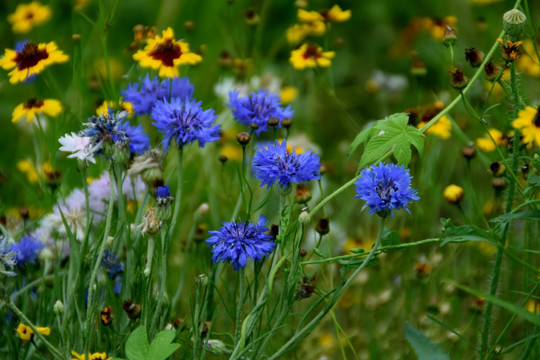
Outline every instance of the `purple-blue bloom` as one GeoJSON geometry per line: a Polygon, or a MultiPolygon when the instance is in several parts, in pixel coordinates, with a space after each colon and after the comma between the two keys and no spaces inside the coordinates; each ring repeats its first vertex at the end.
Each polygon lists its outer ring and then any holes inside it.
{"type": "Polygon", "coordinates": [[[38,256],[38,251],[44,248],[46,246],[37,239],[27,234],[28,235],[23,236],[21,240],[17,243],[9,245],[9,250],[15,253],[15,258],[17,262],[17,265],[23,265],[26,263],[35,263],[35,261],[38,256]]]}
{"type": "Polygon", "coordinates": [[[157,75],[151,80],[148,73],[144,79],[139,78],[139,82],[129,84],[125,90],[121,91],[124,99],[132,104],[135,115],[150,114],[154,105],[161,100],[172,98],[179,98],[185,101],[189,101],[192,97],[194,88],[187,77],[180,78],[178,77],[161,81],[157,75]]]}
{"type": "Polygon", "coordinates": [[[170,195],[170,188],[168,184],[167,185],[161,186],[158,187],[156,193],[156,198],[168,198],[170,195]]]}
{"type": "Polygon", "coordinates": [[[213,125],[217,117],[214,113],[214,109],[203,110],[200,103],[193,100],[184,102],[181,98],[174,98],[169,101],[165,100],[157,102],[152,111],[153,125],[163,134],[164,138],[163,143],[165,152],[168,148],[173,137],[179,148],[197,140],[200,147],[204,147],[207,142],[215,141],[219,139],[220,125],[213,125]]]}
{"type": "Polygon", "coordinates": [[[228,105],[232,110],[233,116],[241,123],[247,126],[254,122],[259,128],[254,132],[259,136],[261,132],[266,132],[268,129],[268,119],[273,116],[280,120],[279,128],[281,125],[281,119],[293,117],[294,112],[288,105],[285,109],[281,105],[279,96],[271,93],[267,90],[261,88],[256,92],[251,92],[247,97],[239,97],[238,91],[234,90],[229,93],[230,101],[228,105]]]}
{"type": "Polygon", "coordinates": [[[253,158],[253,163],[252,168],[254,172],[254,176],[261,181],[260,187],[266,185],[268,189],[276,182],[285,189],[290,183],[301,183],[320,178],[319,170],[321,166],[318,155],[309,151],[298,155],[293,149],[292,153],[287,151],[287,145],[285,139],[280,144],[277,140],[275,143],[264,148],[259,149],[253,158]]]}
{"type": "Polygon", "coordinates": [[[233,269],[237,271],[247,265],[247,259],[260,261],[264,257],[268,256],[273,250],[275,245],[270,234],[266,233],[268,231],[266,218],[262,214],[256,224],[248,222],[222,222],[223,226],[217,231],[208,231],[212,236],[206,240],[209,247],[213,246],[212,253],[212,259],[213,263],[223,262],[232,263],[233,269]]]}
{"type": "Polygon", "coordinates": [[[84,123],[86,128],[80,131],[79,135],[91,138],[89,142],[90,149],[87,151],[94,156],[103,152],[104,148],[103,147],[106,142],[112,140],[115,142],[123,142],[127,141],[126,132],[121,129],[121,124],[128,114],[126,111],[113,111],[109,109],[108,113],[88,118],[88,122],[84,123]]]}
{"type": "Polygon", "coordinates": [[[405,209],[409,213],[408,206],[409,202],[419,200],[416,189],[411,188],[411,177],[408,169],[391,163],[387,164],[381,162],[377,165],[362,170],[360,178],[355,182],[357,195],[355,197],[365,201],[370,214],[376,213],[385,218],[389,214],[393,215],[393,210],[405,209]]]}
{"type": "MultiPolygon", "coordinates": [[[[143,129],[141,125],[135,126],[130,125],[127,121],[120,124],[119,131],[123,131],[129,140],[129,147],[130,153],[141,154],[145,152],[150,146],[150,139],[143,129]]],[[[117,141],[118,136],[113,136],[113,140],[117,141]]]]}

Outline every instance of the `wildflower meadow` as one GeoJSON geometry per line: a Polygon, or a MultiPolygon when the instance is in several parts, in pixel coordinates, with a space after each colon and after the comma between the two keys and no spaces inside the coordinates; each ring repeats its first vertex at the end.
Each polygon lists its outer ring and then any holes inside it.
{"type": "Polygon", "coordinates": [[[273,359],[334,360],[342,359],[505,360],[540,359],[540,2],[536,0],[341,0],[218,0],[196,1],[166,0],[5,0],[0,3],[0,141],[3,149],[0,159],[0,360],[62,360],[273,359]]]}

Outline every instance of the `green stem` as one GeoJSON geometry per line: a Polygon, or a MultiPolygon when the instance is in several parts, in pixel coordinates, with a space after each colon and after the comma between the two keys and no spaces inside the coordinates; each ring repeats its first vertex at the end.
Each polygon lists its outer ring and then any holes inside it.
{"type": "MultiPolygon", "coordinates": [[[[239,282],[238,291],[239,296],[238,300],[236,312],[235,329],[235,342],[237,348],[241,338],[242,318],[242,311],[244,302],[245,294],[245,282],[244,267],[241,267],[238,272],[238,284],[239,282]]],[[[243,346],[240,346],[239,349],[241,350],[243,346]]]]}
{"type": "Polygon", "coordinates": [[[168,237],[171,238],[173,232],[179,215],[181,199],[182,191],[183,173],[182,169],[183,165],[183,149],[180,145],[178,152],[177,176],[177,192],[176,197],[174,200],[175,204],[174,209],[171,225],[169,231],[168,237]]]}

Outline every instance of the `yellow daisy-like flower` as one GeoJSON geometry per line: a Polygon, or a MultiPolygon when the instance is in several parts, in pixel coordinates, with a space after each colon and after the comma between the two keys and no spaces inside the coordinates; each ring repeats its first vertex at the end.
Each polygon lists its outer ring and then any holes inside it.
{"type": "Polygon", "coordinates": [[[463,199],[465,194],[464,194],[464,189],[456,185],[453,184],[446,187],[443,192],[443,196],[447,202],[451,203],[452,204],[456,204],[460,203],[463,199]]]}
{"type": "Polygon", "coordinates": [[[104,101],[96,110],[96,114],[99,116],[103,115],[107,115],[109,109],[115,110],[119,109],[120,110],[127,111],[130,115],[128,116],[132,116],[134,112],[133,108],[133,104],[129,102],[119,101],[121,102],[109,101],[104,101]]]}
{"type": "Polygon", "coordinates": [[[25,80],[29,77],[40,73],[48,66],[57,63],[62,63],[68,61],[68,56],[58,49],[55,42],[43,43],[36,44],[30,41],[25,43],[24,47],[20,52],[10,49],[5,49],[4,56],[0,60],[0,66],[5,70],[14,69],[9,73],[10,79],[10,83],[15,84],[25,80]]]}
{"type": "Polygon", "coordinates": [[[162,36],[156,35],[154,39],[147,39],[147,44],[143,50],[139,50],[133,56],[134,60],[138,61],[142,67],[150,67],[156,70],[159,69],[159,76],[172,78],[179,75],[178,66],[183,65],[197,65],[202,61],[202,57],[198,54],[190,52],[188,43],[181,40],[178,41],[174,39],[174,30],[170,27],[162,32],[162,36]]]}
{"type": "MultiPolygon", "coordinates": [[[[34,335],[34,333],[33,329],[29,326],[20,323],[17,328],[17,332],[22,340],[26,342],[31,341],[34,335]]],[[[46,327],[36,327],[37,330],[40,334],[48,336],[50,333],[50,328],[46,327]]]]}
{"type": "Polygon", "coordinates": [[[290,104],[297,98],[298,94],[298,90],[296,87],[292,86],[287,86],[283,88],[282,88],[279,94],[282,104],[286,105],[290,104]]]}
{"type": "Polygon", "coordinates": [[[32,98],[26,102],[18,105],[13,111],[12,116],[12,122],[16,123],[22,119],[26,119],[26,122],[31,122],[35,120],[40,114],[45,114],[49,116],[54,117],[58,116],[62,111],[62,106],[59,100],[51,99],[39,100],[32,98]]]}
{"type": "Polygon", "coordinates": [[[540,144],[540,107],[536,108],[529,106],[526,109],[519,111],[518,116],[512,123],[513,127],[521,130],[523,137],[523,143],[530,143],[534,141],[538,144],[540,144]]]}
{"type": "Polygon", "coordinates": [[[322,48],[314,44],[303,44],[297,49],[292,51],[291,54],[290,61],[294,68],[299,70],[303,70],[307,68],[324,67],[329,67],[331,64],[331,59],[333,59],[336,53],[331,51],[324,52],[322,48]]]}
{"type": "Polygon", "coordinates": [[[294,24],[294,25],[288,28],[286,32],[286,36],[288,44],[297,44],[304,40],[307,36],[307,30],[304,24],[294,24]]]}
{"type": "Polygon", "coordinates": [[[12,24],[12,29],[14,33],[29,33],[34,27],[39,26],[47,22],[51,17],[51,8],[48,6],[35,1],[28,4],[19,4],[14,13],[8,16],[8,22],[12,24]]]}
{"type": "MultiPolygon", "coordinates": [[[[107,354],[104,352],[102,353],[95,353],[89,354],[89,356],[88,360],[109,360],[113,358],[107,358],[107,354]]],[[[87,360],[85,353],[81,355],[74,351],[71,351],[71,355],[75,357],[71,359],[73,360],[87,360]]]]}
{"type": "MultiPolygon", "coordinates": [[[[479,149],[486,152],[491,152],[495,150],[496,148],[495,144],[493,142],[490,137],[486,134],[485,136],[476,140],[476,144],[479,149]]],[[[501,146],[503,142],[503,134],[498,130],[494,128],[490,128],[489,133],[498,146],[501,146]]]]}
{"type": "Polygon", "coordinates": [[[322,13],[326,21],[340,22],[344,22],[349,20],[351,16],[351,10],[342,10],[339,5],[335,4],[331,9],[326,12],[322,13]]]}
{"type": "MultiPolygon", "coordinates": [[[[426,131],[427,134],[431,134],[439,137],[443,139],[447,139],[451,137],[451,133],[452,125],[450,120],[446,116],[442,116],[437,122],[426,131]]],[[[427,122],[422,120],[417,126],[420,130],[427,122]]]]}

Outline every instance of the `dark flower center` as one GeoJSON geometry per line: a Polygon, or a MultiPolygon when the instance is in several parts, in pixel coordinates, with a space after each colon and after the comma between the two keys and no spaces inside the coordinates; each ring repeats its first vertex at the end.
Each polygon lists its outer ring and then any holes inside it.
{"type": "Polygon", "coordinates": [[[18,69],[21,70],[27,69],[32,67],[39,63],[40,61],[48,58],[50,56],[46,50],[40,50],[37,45],[31,42],[27,42],[24,46],[23,50],[17,54],[14,60],[18,65],[18,69]]]}
{"type": "Polygon", "coordinates": [[[311,59],[316,59],[321,57],[321,54],[319,53],[316,45],[310,44],[305,51],[303,55],[303,58],[306,59],[313,58],[311,59]]]}
{"type": "Polygon", "coordinates": [[[34,13],[32,12],[27,12],[25,16],[26,19],[30,20],[34,17],[34,13]]]}
{"type": "Polygon", "coordinates": [[[540,106],[538,106],[536,114],[533,120],[534,125],[538,128],[540,128],[540,106]]]}
{"type": "Polygon", "coordinates": [[[167,39],[163,42],[156,46],[153,50],[149,52],[149,56],[157,60],[160,60],[165,66],[174,67],[174,59],[179,58],[182,54],[182,52],[179,45],[174,43],[172,39],[167,39]]]}
{"type": "Polygon", "coordinates": [[[43,107],[44,101],[42,100],[38,100],[34,98],[29,99],[23,106],[25,109],[40,108],[42,105],[43,107]]]}
{"type": "Polygon", "coordinates": [[[376,192],[379,196],[381,200],[385,202],[389,202],[392,195],[398,190],[397,187],[394,182],[390,179],[386,179],[378,183],[375,190],[376,192]]]}

